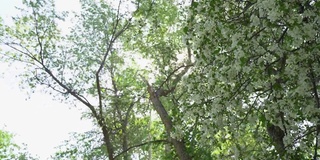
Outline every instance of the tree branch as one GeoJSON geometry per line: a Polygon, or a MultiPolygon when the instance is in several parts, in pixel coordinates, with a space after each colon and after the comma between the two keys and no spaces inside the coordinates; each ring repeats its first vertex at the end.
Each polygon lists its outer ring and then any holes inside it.
{"type": "Polygon", "coordinates": [[[38,54],[39,54],[40,60],[42,64],[44,63],[43,50],[42,41],[40,40],[40,36],[38,28],[38,24],[36,14],[34,10],[34,8],[32,8],[32,13],[34,17],[35,25],[35,29],[37,40],[40,50],[38,54]]]}
{"type": "MultiPolygon", "coordinates": [[[[130,22],[131,19],[130,19],[121,30],[116,33],[117,32],[113,32],[113,34],[107,48],[107,50],[104,55],[103,58],[102,62],[101,62],[99,67],[95,74],[96,78],[96,82],[99,102],[99,113],[101,117],[102,115],[102,97],[101,88],[100,79],[99,75],[101,71],[105,65],[106,60],[111,50],[113,45],[116,40],[124,31],[128,29],[130,22]]],[[[117,28],[117,26],[114,27],[117,28]]],[[[118,23],[117,24],[118,26],[118,23]]]]}
{"type": "Polygon", "coordinates": [[[125,150],[121,152],[115,156],[114,157],[115,159],[118,158],[118,157],[132,149],[143,146],[148,144],[155,143],[170,143],[166,140],[152,140],[154,141],[150,141],[139,144],[129,147],[125,150]]]}
{"type": "MultiPolygon", "coordinates": [[[[316,103],[316,108],[320,109],[320,102],[319,95],[317,89],[317,84],[313,69],[311,64],[309,64],[310,70],[310,78],[312,85],[312,89],[316,103]]],[[[317,160],[318,154],[317,152],[318,148],[318,144],[319,138],[318,138],[320,125],[318,120],[317,124],[315,125],[317,126],[316,129],[316,137],[315,135],[316,139],[314,149],[314,155],[313,159],[316,160],[317,160]]],[[[319,120],[319,117],[318,118],[319,120]]]]}

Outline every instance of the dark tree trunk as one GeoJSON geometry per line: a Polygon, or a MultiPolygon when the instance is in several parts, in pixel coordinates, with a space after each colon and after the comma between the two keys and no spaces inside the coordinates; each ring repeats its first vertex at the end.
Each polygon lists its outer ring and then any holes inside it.
{"type": "Polygon", "coordinates": [[[183,140],[179,140],[175,138],[171,138],[170,135],[173,129],[173,125],[170,117],[167,112],[156,93],[155,92],[149,84],[148,89],[148,90],[150,97],[150,99],[156,111],[159,115],[163,124],[164,124],[165,128],[166,131],[169,138],[168,139],[173,146],[180,160],[191,160],[191,158],[188,154],[185,144],[183,140]]]}
{"type": "Polygon", "coordinates": [[[109,160],[115,160],[114,155],[114,151],[113,146],[111,142],[110,135],[107,128],[104,124],[102,120],[99,120],[99,124],[101,128],[103,135],[103,140],[105,144],[107,149],[108,155],[109,160]]]}

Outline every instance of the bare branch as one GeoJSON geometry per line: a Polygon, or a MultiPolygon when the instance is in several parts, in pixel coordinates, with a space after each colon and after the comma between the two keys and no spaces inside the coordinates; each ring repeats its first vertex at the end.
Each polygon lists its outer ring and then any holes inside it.
{"type": "Polygon", "coordinates": [[[4,57],[5,57],[14,61],[23,62],[23,63],[35,66],[39,67],[40,66],[36,66],[38,65],[33,62],[29,62],[31,61],[24,60],[17,58],[15,58],[15,57],[4,54],[0,55],[4,57]]]}
{"type": "Polygon", "coordinates": [[[53,75],[53,74],[47,67],[43,65],[42,68],[43,66],[44,71],[48,74],[49,74],[50,77],[60,86],[68,92],[66,93],[70,93],[70,94],[81,102],[88,107],[89,107],[89,108],[92,112],[95,117],[99,117],[98,116],[93,106],[94,105],[92,105],[86,100],[80,97],[83,97],[81,96],[76,92],[72,90],[72,89],[68,87],[55,77],[55,75],[53,75]]]}
{"type": "MultiPolygon", "coordinates": [[[[99,75],[101,71],[105,65],[106,60],[111,50],[113,45],[116,40],[124,31],[128,29],[130,22],[131,19],[130,19],[121,30],[116,33],[115,30],[108,45],[107,50],[104,55],[103,58],[102,62],[101,62],[99,67],[97,71],[96,72],[96,80],[97,88],[99,103],[99,113],[101,117],[102,115],[102,104],[101,87],[99,75]]],[[[117,24],[118,26],[118,21],[117,24]]],[[[116,26],[115,28],[117,28],[116,26]]]]}
{"type": "Polygon", "coordinates": [[[116,22],[113,27],[113,31],[112,35],[115,35],[115,33],[117,30],[119,22],[120,18],[119,20],[120,11],[120,7],[122,2],[120,1],[122,0],[119,0],[118,6],[117,9],[116,22]]]}
{"type": "Polygon", "coordinates": [[[105,64],[106,59],[111,50],[114,43],[117,39],[123,32],[129,28],[131,20],[131,17],[127,22],[122,29],[117,32],[116,31],[115,29],[112,35],[111,39],[108,45],[107,50],[104,55],[102,62],[101,61],[100,66],[97,71],[96,74],[97,76],[100,73],[103,68],[105,64]]]}
{"type": "Polygon", "coordinates": [[[278,40],[277,39],[277,43],[283,42],[284,37],[287,31],[288,31],[288,27],[285,28],[285,29],[278,40]]]}
{"type": "Polygon", "coordinates": [[[249,40],[250,40],[256,36],[257,36],[263,31],[267,28],[265,27],[262,28],[251,35],[248,39],[249,40]]]}
{"type": "Polygon", "coordinates": [[[21,47],[23,47],[19,44],[13,43],[4,43],[4,44],[13,49],[25,55],[31,59],[36,61],[37,62],[41,64],[41,62],[36,59],[31,53],[30,54],[28,50],[28,53],[21,50],[16,47],[15,47],[12,45],[11,44],[17,45],[21,47]]]}
{"type": "Polygon", "coordinates": [[[136,103],[140,101],[141,97],[145,97],[144,96],[143,94],[142,96],[138,98],[138,100],[131,102],[131,103],[126,113],[125,118],[125,123],[129,122],[128,121],[129,115],[133,107],[136,103]]]}
{"type": "Polygon", "coordinates": [[[97,88],[99,103],[99,107],[98,105],[99,109],[99,117],[102,117],[102,101],[101,88],[100,84],[99,75],[96,75],[96,80],[97,88]]]}
{"type": "Polygon", "coordinates": [[[164,96],[170,93],[175,90],[177,84],[185,74],[192,65],[193,67],[193,64],[188,64],[190,65],[183,65],[177,68],[169,74],[166,78],[160,85],[156,92],[157,92],[159,96],[164,96]],[[177,79],[174,79],[172,83],[173,85],[170,89],[166,90],[162,90],[164,89],[162,88],[164,84],[168,82],[173,75],[174,77],[174,74],[176,78],[177,79]],[[177,74],[176,75],[175,74],[179,69],[184,68],[184,70],[177,74]],[[163,95],[162,95],[158,93],[163,93],[163,95]]]}
{"type": "Polygon", "coordinates": [[[118,100],[119,97],[118,92],[118,88],[115,80],[115,76],[113,71],[114,67],[113,69],[113,63],[111,63],[111,67],[108,67],[108,69],[110,73],[112,86],[113,88],[113,93],[116,98],[115,107],[116,110],[118,115],[119,115],[120,120],[122,121],[122,115],[119,107],[118,100]]]}

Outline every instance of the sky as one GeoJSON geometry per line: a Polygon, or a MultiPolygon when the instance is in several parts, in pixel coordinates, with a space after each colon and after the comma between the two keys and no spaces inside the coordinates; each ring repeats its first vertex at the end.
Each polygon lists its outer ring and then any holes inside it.
{"type": "MultiPolygon", "coordinates": [[[[70,132],[84,132],[92,129],[92,123],[87,120],[81,120],[81,111],[76,108],[70,108],[71,106],[58,101],[54,101],[51,96],[42,92],[38,92],[28,95],[26,91],[22,89],[18,86],[22,79],[16,76],[23,72],[23,69],[17,64],[10,66],[9,64],[0,62],[0,128],[15,134],[14,142],[27,144],[29,152],[34,155],[38,155],[41,160],[46,159],[55,152],[54,147],[58,146],[64,140],[68,139],[70,132]]],[[[0,16],[6,19],[18,13],[13,6],[20,6],[22,0],[0,0],[0,16]]],[[[64,10],[77,9],[80,7],[77,0],[56,0],[56,6],[58,10],[64,10]]],[[[64,24],[64,26],[68,26],[68,24],[64,24]]]]}

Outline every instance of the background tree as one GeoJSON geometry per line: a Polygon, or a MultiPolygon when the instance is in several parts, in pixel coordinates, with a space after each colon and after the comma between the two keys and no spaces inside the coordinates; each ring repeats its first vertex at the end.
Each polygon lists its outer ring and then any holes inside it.
{"type": "Polygon", "coordinates": [[[4,130],[0,130],[0,159],[7,160],[13,159],[22,160],[34,160],[38,159],[30,154],[27,150],[26,145],[17,145],[17,144],[13,142],[14,135],[4,130]]]}
{"type": "Polygon", "coordinates": [[[158,115],[164,126],[168,141],[172,144],[172,148],[179,159],[191,159],[190,151],[188,151],[188,147],[184,139],[186,138],[183,132],[183,125],[180,125],[181,110],[180,99],[184,92],[181,88],[179,83],[192,65],[191,58],[191,51],[189,47],[182,42],[183,31],[181,26],[183,25],[185,18],[182,13],[183,7],[175,1],[154,1],[149,5],[152,5],[153,12],[147,13],[147,14],[141,10],[135,14],[135,18],[134,25],[131,27],[127,37],[134,37],[134,39],[125,39],[126,49],[135,51],[152,62],[152,67],[149,68],[149,77],[152,81],[143,76],[140,78],[145,82],[151,104],[158,115]],[[175,131],[179,128],[179,131],[175,131]]]}
{"type": "Polygon", "coordinates": [[[93,132],[95,131],[89,131],[91,132],[86,132],[81,134],[77,133],[74,133],[70,134],[70,139],[64,141],[64,143],[57,147],[58,150],[52,158],[53,159],[58,159],[56,160],[65,159],[107,159],[106,153],[107,153],[105,145],[102,143],[102,139],[101,135],[99,131],[93,132]]]}
{"type": "Polygon", "coordinates": [[[12,49],[3,55],[9,60],[14,60],[26,63],[26,71],[25,75],[28,79],[27,83],[31,88],[39,85],[43,85],[50,89],[49,92],[55,91],[56,98],[64,98],[57,95],[62,95],[72,101],[77,101],[86,106],[89,111],[88,117],[93,119],[96,124],[100,129],[105,147],[107,151],[107,155],[110,160],[122,155],[127,160],[130,156],[127,149],[136,141],[129,141],[131,129],[138,129],[134,125],[135,116],[133,112],[143,111],[143,108],[136,109],[143,93],[134,88],[139,88],[139,83],[130,81],[134,75],[134,69],[128,69],[124,65],[124,60],[119,52],[118,37],[130,26],[130,19],[128,20],[124,17],[126,13],[120,13],[121,1],[114,9],[106,2],[81,1],[82,9],[81,14],[75,17],[76,25],[67,36],[62,35],[57,23],[57,21],[63,21],[66,14],[55,13],[53,1],[24,1],[26,8],[20,9],[23,15],[14,17],[14,26],[3,26],[5,33],[1,38],[1,42],[12,49]],[[123,90],[127,87],[131,87],[130,92],[123,90]]]}

